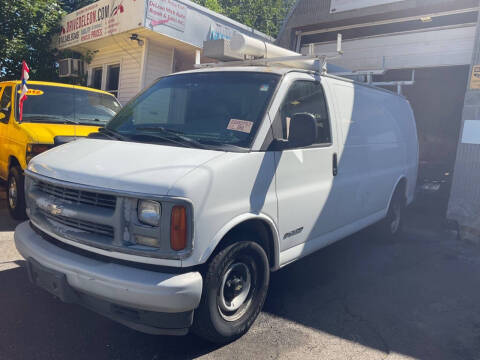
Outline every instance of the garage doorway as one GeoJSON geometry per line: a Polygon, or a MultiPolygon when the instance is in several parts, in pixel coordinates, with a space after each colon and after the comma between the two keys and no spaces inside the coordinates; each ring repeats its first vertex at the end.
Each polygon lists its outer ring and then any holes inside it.
{"type": "MultiPolygon", "coordinates": [[[[451,186],[458,142],[461,125],[462,114],[469,73],[469,66],[457,66],[416,69],[415,85],[403,87],[403,93],[411,103],[416,119],[420,150],[419,157],[419,172],[417,188],[417,206],[427,210],[429,214],[445,218],[451,186]]],[[[411,75],[411,69],[403,70],[390,70],[379,81],[408,80],[411,75]]]]}

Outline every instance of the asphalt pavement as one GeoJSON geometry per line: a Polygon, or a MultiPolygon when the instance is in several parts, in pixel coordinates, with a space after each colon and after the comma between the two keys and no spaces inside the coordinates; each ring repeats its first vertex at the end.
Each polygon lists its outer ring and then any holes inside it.
{"type": "Polygon", "coordinates": [[[448,232],[408,231],[398,240],[388,241],[374,237],[370,231],[364,231],[326,248],[273,274],[267,300],[263,311],[250,331],[242,338],[226,346],[212,345],[192,335],[181,337],[153,336],[139,333],[77,306],[62,303],[44,291],[33,286],[28,282],[24,261],[15,249],[13,241],[15,222],[10,219],[4,205],[4,199],[0,199],[0,360],[110,359],[149,360],[198,358],[211,359],[409,359],[480,359],[480,245],[460,241],[448,232]]]}

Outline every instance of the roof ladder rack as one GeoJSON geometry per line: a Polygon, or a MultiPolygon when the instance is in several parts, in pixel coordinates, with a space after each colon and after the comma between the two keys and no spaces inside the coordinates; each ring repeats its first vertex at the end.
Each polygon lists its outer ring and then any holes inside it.
{"type": "Polygon", "coordinates": [[[387,71],[385,68],[380,70],[363,70],[347,72],[339,72],[333,73],[333,75],[347,77],[357,77],[364,76],[366,80],[362,80],[369,85],[376,86],[388,86],[397,87],[397,95],[403,95],[403,86],[410,86],[415,84],[415,69],[412,70],[411,76],[410,80],[389,81],[379,82],[373,81],[373,76],[378,75],[384,75],[387,71]]]}
{"type": "Polygon", "coordinates": [[[314,71],[323,74],[327,72],[327,61],[343,56],[342,45],[342,36],[338,33],[337,44],[337,50],[335,53],[319,54],[315,53],[315,49],[313,44],[309,45],[308,54],[304,55],[243,35],[237,33],[231,41],[222,39],[220,40],[206,41],[204,44],[204,56],[216,59],[237,59],[230,61],[222,61],[213,63],[195,64],[195,68],[218,67],[247,66],[267,66],[271,64],[278,64],[283,66],[314,71]]]}

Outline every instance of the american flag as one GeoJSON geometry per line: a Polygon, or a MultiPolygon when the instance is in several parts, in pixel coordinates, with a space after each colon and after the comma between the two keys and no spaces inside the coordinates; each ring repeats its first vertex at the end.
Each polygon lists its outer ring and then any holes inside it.
{"type": "Polygon", "coordinates": [[[22,76],[21,78],[22,82],[22,86],[21,93],[19,99],[19,121],[22,121],[23,111],[23,103],[27,98],[27,92],[28,90],[27,85],[27,81],[29,78],[29,68],[25,61],[22,61],[22,76]]]}

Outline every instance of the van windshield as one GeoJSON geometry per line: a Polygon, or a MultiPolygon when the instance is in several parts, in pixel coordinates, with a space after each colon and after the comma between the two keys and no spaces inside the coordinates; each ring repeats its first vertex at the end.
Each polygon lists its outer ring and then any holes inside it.
{"type": "MultiPolygon", "coordinates": [[[[24,101],[23,110],[22,122],[61,123],[75,123],[83,125],[96,125],[103,126],[122,108],[114,96],[102,93],[75,88],[29,84],[28,87],[27,99],[24,101]]],[[[20,94],[20,86],[17,86],[17,105],[20,94]]]]}
{"type": "Polygon", "coordinates": [[[133,141],[156,143],[165,143],[169,145],[222,149],[249,148],[279,80],[279,75],[269,73],[235,72],[213,72],[182,74],[165,77],[159,80],[126,105],[107,125],[107,129],[133,141]]]}

